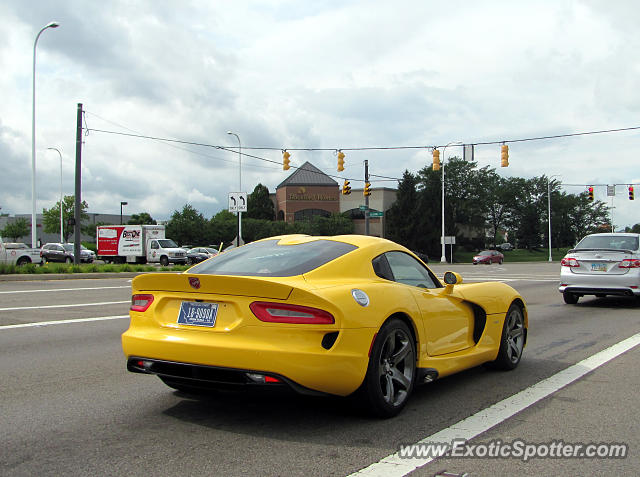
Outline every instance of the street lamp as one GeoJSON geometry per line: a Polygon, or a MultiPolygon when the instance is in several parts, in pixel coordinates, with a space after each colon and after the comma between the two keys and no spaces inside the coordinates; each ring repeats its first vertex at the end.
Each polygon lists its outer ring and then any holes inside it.
{"type": "Polygon", "coordinates": [[[56,28],[60,25],[55,21],[48,24],[40,30],[36,37],[34,42],[33,55],[32,98],[32,228],[32,248],[36,248],[36,171],[36,146],[35,131],[36,87],[36,83],[35,79],[36,75],[36,48],[39,37],[47,28],[56,28]]]}
{"type": "Polygon", "coordinates": [[[62,156],[60,151],[56,148],[51,148],[51,147],[47,150],[53,150],[59,153],[60,159],[60,217],[60,243],[64,243],[63,234],[63,179],[62,172],[63,174],[62,163],[62,156]]]}
{"type": "Polygon", "coordinates": [[[120,214],[120,225],[122,225],[123,215],[123,206],[128,205],[128,202],[124,201],[121,201],[120,204],[120,209],[121,207],[120,214]]]}
{"type": "Polygon", "coordinates": [[[441,225],[442,223],[441,250],[442,255],[441,258],[441,263],[447,263],[446,257],[445,238],[445,152],[447,147],[451,145],[462,145],[463,143],[459,141],[451,142],[444,146],[443,151],[441,164],[442,170],[442,214],[441,225]]]}
{"type": "Polygon", "coordinates": [[[548,178],[547,184],[548,186],[548,240],[549,252],[548,261],[552,263],[552,252],[551,248],[552,244],[551,235],[551,202],[550,197],[551,199],[550,193],[551,195],[550,184],[552,177],[560,177],[560,175],[553,175],[548,178]]]}
{"type": "MultiPolygon", "coordinates": [[[[241,162],[241,142],[239,136],[231,131],[228,131],[227,134],[235,136],[238,141],[239,147],[238,146],[239,168],[239,188],[238,192],[242,192],[242,185],[241,162]]],[[[236,246],[241,246],[241,213],[242,212],[238,211],[237,241],[236,246]]]]}

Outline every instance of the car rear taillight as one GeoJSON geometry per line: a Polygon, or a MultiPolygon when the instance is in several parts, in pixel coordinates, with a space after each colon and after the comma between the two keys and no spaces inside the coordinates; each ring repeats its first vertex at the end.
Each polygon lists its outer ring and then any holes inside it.
{"type": "Polygon", "coordinates": [[[640,260],[638,259],[625,259],[620,262],[619,267],[620,268],[640,268],[640,260]]]}
{"type": "Polygon", "coordinates": [[[250,304],[250,309],[259,320],[265,322],[301,324],[331,324],[335,323],[334,317],[329,313],[323,310],[315,308],[298,305],[293,305],[280,303],[262,302],[254,302],[250,304]]]}
{"type": "Polygon", "coordinates": [[[580,267],[580,265],[576,258],[563,258],[561,261],[561,266],[572,267],[580,267]]]}
{"type": "Polygon", "coordinates": [[[154,296],[149,294],[138,294],[132,296],[131,305],[130,310],[132,311],[143,312],[147,310],[154,300],[154,296]]]}

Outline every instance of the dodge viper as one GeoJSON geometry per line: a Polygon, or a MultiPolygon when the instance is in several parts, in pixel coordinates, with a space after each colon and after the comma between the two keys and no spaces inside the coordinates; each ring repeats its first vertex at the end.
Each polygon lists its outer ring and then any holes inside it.
{"type": "Polygon", "coordinates": [[[186,392],[223,387],[257,386],[288,387],[300,393],[347,396],[356,393],[374,414],[383,417],[395,416],[404,408],[415,386],[485,363],[497,368],[512,369],[519,365],[526,342],[528,322],[526,305],[522,297],[511,287],[500,282],[463,284],[459,274],[447,271],[442,281],[410,250],[386,239],[355,235],[326,237],[289,235],[269,238],[226,251],[179,274],[159,273],[141,275],[133,279],[129,329],[121,336],[128,371],[157,375],[168,386],[186,392]]]}

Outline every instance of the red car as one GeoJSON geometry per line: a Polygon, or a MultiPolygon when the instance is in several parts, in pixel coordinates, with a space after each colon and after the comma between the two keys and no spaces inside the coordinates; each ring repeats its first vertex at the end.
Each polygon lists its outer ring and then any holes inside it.
{"type": "Polygon", "coordinates": [[[475,265],[480,263],[487,264],[497,263],[502,264],[504,259],[504,255],[502,253],[495,250],[486,250],[479,253],[473,257],[473,264],[475,265]]]}

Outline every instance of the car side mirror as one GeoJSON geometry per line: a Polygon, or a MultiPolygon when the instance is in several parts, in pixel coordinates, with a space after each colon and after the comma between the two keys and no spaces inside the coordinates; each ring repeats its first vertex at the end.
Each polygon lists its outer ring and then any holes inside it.
{"type": "Polygon", "coordinates": [[[463,281],[462,277],[458,273],[450,271],[446,271],[444,275],[443,279],[445,283],[445,290],[448,294],[453,290],[453,286],[462,283],[463,281]]]}

